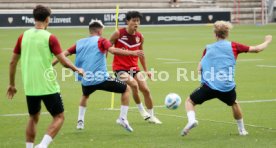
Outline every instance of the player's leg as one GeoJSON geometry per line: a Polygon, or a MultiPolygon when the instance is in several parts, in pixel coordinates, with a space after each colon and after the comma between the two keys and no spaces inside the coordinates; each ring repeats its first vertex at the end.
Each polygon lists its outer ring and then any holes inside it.
{"type": "Polygon", "coordinates": [[[116,121],[117,124],[119,124],[124,127],[127,131],[132,132],[133,130],[133,129],[129,124],[128,119],[127,121],[127,116],[129,105],[130,88],[127,84],[126,87],[125,92],[122,93],[121,98],[121,108],[119,117],[116,121]]]}
{"type": "Polygon", "coordinates": [[[45,95],[42,99],[48,111],[49,111],[53,118],[52,122],[48,127],[47,132],[44,136],[40,143],[37,147],[48,147],[48,146],[52,141],[53,139],[57,134],[61,128],[63,124],[64,120],[64,109],[62,99],[60,94],[58,93],[54,93],[56,94],[45,95]]]}
{"type": "Polygon", "coordinates": [[[86,110],[87,105],[87,101],[89,97],[89,96],[82,95],[79,105],[78,120],[77,125],[77,129],[82,130],[80,129],[84,129],[84,122],[86,110]]]}
{"type": "Polygon", "coordinates": [[[195,111],[195,106],[196,104],[192,101],[191,96],[187,98],[185,102],[185,107],[187,114],[188,122],[184,128],[183,129],[181,133],[182,136],[184,136],[188,134],[190,130],[198,125],[198,121],[196,120],[195,111]]]}
{"type": "Polygon", "coordinates": [[[149,122],[157,124],[162,124],[162,123],[159,119],[155,117],[153,109],[153,104],[152,97],[145,78],[141,72],[139,72],[135,75],[134,79],[135,77],[135,79],[138,83],[139,89],[142,93],[144,97],[146,108],[147,106],[148,111],[151,116],[149,120],[149,122]]]}
{"type": "Polygon", "coordinates": [[[132,94],[135,102],[137,106],[140,113],[144,120],[148,120],[150,118],[150,114],[146,112],[140,99],[139,92],[139,87],[137,82],[131,75],[124,71],[118,71],[117,70],[116,75],[120,77],[118,78],[122,81],[123,81],[129,85],[132,91],[132,94]]]}
{"type": "Polygon", "coordinates": [[[41,98],[39,98],[35,96],[27,96],[26,99],[27,99],[27,103],[29,115],[29,119],[26,128],[26,148],[33,148],[33,144],[35,139],[36,133],[36,126],[39,120],[40,111],[41,107],[41,98]]]}
{"type": "Polygon", "coordinates": [[[92,93],[96,90],[95,87],[96,86],[83,86],[82,84],[82,90],[83,94],[80,100],[79,106],[78,117],[77,126],[76,128],[80,130],[84,129],[84,127],[85,115],[87,106],[87,102],[91,93],[92,93]]]}
{"type": "Polygon", "coordinates": [[[105,81],[98,85],[96,89],[98,90],[102,90],[117,93],[121,93],[121,108],[119,117],[116,121],[116,123],[120,125],[126,129],[127,131],[132,132],[133,130],[129,123],[127,119],[128,110],[129,106],[130,88],[126,83],[119,80],[120,79],[108,78],[109,79],[105,81]]]}
{"type": "Polygon", "coordinates": [[[223,102],[229,106],[233,107],[232,108],[233,116],[236,120],[238,128],[238,131],[240,135],[247,135],[248,133],[245,129],[243,120],[242,113],[240,106],[236,100],[236,92],[234,87],[231,91],[227,92],[221,92],[218,98],[219,99],[223,102]]]}
{"type": "Polygon", "coordinates": [[[136,104],[140,104],[141,102],[139,95],[139,88],[138,84],[135,79],[126,72],[121,71],[115,74],[118,75],[120,80],[126,83],[128,84],[126,85],[129,85],[132,91],[133,97],[136,104]]]}
{"type": "Polygon", "coordinates": [[[240,135],[247,135],[248,133],[245,128],[244,125],[242,114],[242,112],[239,104],[237,103],[239,102],[235,102],[232,106],[233,115],[236,120],[238,128],[238,131],[240,135]]]}
{"type": "Polygon", "coordinates": [[[185,103],[185,107],[187,114],[188,122],[181,132],[181,135],[184,136],[188,134],[190,130],[198,125],[198,121],[196,120],[195,107],[197,104],[201,104],[206,101],[216,97],[216,91],[213,90],[206,85],[202,85],[198,88],[186,99],[185,103]]]}

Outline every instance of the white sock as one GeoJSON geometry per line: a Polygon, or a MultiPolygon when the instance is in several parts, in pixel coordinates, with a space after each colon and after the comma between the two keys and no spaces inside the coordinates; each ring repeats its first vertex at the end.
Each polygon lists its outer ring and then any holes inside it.
{"type": "Polygon", "coordinates": [[[26,142],[26,148],[33,148],[34,143],[30,142],[26,142]]]}
{"type": "Polygon", "coordinates": [[[121,105],[120,116],[120,118],[127,119],[128,107],[128,106],[121,105]]]}
{"type": "Polygon", "coordinates": [[[239,129],[245,129],[243,119],[242,117],[241,119],[237,120],[236,121],[239,129]]]}
{"type": "Polygon", "coordinates": [[[84,122],[85,113],[86,111],[86,107],[80,106],[79,107],[79,112],[78,117],[78,121],[81,120],[84,122]]]}
{"type": "Polygon", "coordinates": [[[143,104],[141,102],[140,104],[136,104],[138,108],[139,111],[143,111],[144,109],[143,104]]]}
{"type": "Polygon", "coordinates": [[[195,120],[195,112],[193,111],[188,111],[187,114],[189,124],[190,123],[194,122],[195,120]]]}
{"type": "Polygon", "coordinates": [[[48,147],[48,146],[52,141],[53,140],[52,137],[47,134],[45,134],[40,144],[44,146],[48,147]]]}
{"type": "Polygon", "coordinates": [[[154,114],[153,107],[152,109],[148,109],[148,113],[152,116],[154,116],[154,114]]]}

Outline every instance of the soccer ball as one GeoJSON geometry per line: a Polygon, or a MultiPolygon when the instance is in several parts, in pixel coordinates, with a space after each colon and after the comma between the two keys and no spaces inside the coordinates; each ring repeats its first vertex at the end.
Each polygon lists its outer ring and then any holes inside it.
{"type": "Polygon", "coordinates": [[[171,93],[167,95],[165,99],[165,106],[169,109],[174,110],[176,109],[180,106],[181,102],[181,98],[178,94],[172,93],[171,93]]]}

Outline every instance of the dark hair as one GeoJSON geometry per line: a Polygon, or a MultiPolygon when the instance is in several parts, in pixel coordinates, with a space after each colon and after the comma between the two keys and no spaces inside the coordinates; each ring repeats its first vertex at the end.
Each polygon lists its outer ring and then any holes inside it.
{"type": "Polygon", "coordinates": [[[141,13],[137,11],[128,11],[126,15],[126,20],[128,21],[133,18],[137,18],[141,19],[143,17],[141,13]]]}
{"type": "Polygon", "coordinates": [[[49,17],[51,15],[51,11],[50,8],[46,7],[42,5],[37,5],[33,10],[33,14],[35,21],[40,21],[44,22],[48,16],[49,17]]]}
{"type": "Polygon", "coordinates": [[[95,21],[89,24],[89,31],[92,32],[97,30],[98,29],[102,29],[104,27],[103,24],[97,21],[95,21]]]}

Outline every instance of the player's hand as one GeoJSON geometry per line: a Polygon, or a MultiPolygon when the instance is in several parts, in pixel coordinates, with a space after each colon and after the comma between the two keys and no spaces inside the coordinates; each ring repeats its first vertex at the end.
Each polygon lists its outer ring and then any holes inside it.
{"type": "Polygon", "coordinates": [[[152,79],[152,73],[150,71],[146,71],[146,73],[149,79],[152,79]]]}
{"type": "Polygon", "coordinates": [[[80,68],[78,68],[78,70],[76,72],[83,77],[85,74],[84,70],[80,68]]]}
{"type": "Polygon", "coordinates": [[[7,92],[8,99],[12,99],[15,94],[16,94],[17,90],[15,87],[16,86],[10,85],[9,86],[7,92]]]}
{"type": "Polygon", "coordinates": [[[272,41],[272,35],[266,35],[265,37],[265,41],[269,43],[272,41]]]}
{"type": "Polygon", "coordinates": [[[58,59],[54,59],[52,62],[52,66],[54,66],[59,62],[58,59]]]}
{"type": "Polygon", "coordinates": [[[144,55],[144,51],[142,50],[137,50],[133,51],[132,55],[134,56],[143,57],[144,55]]]}

